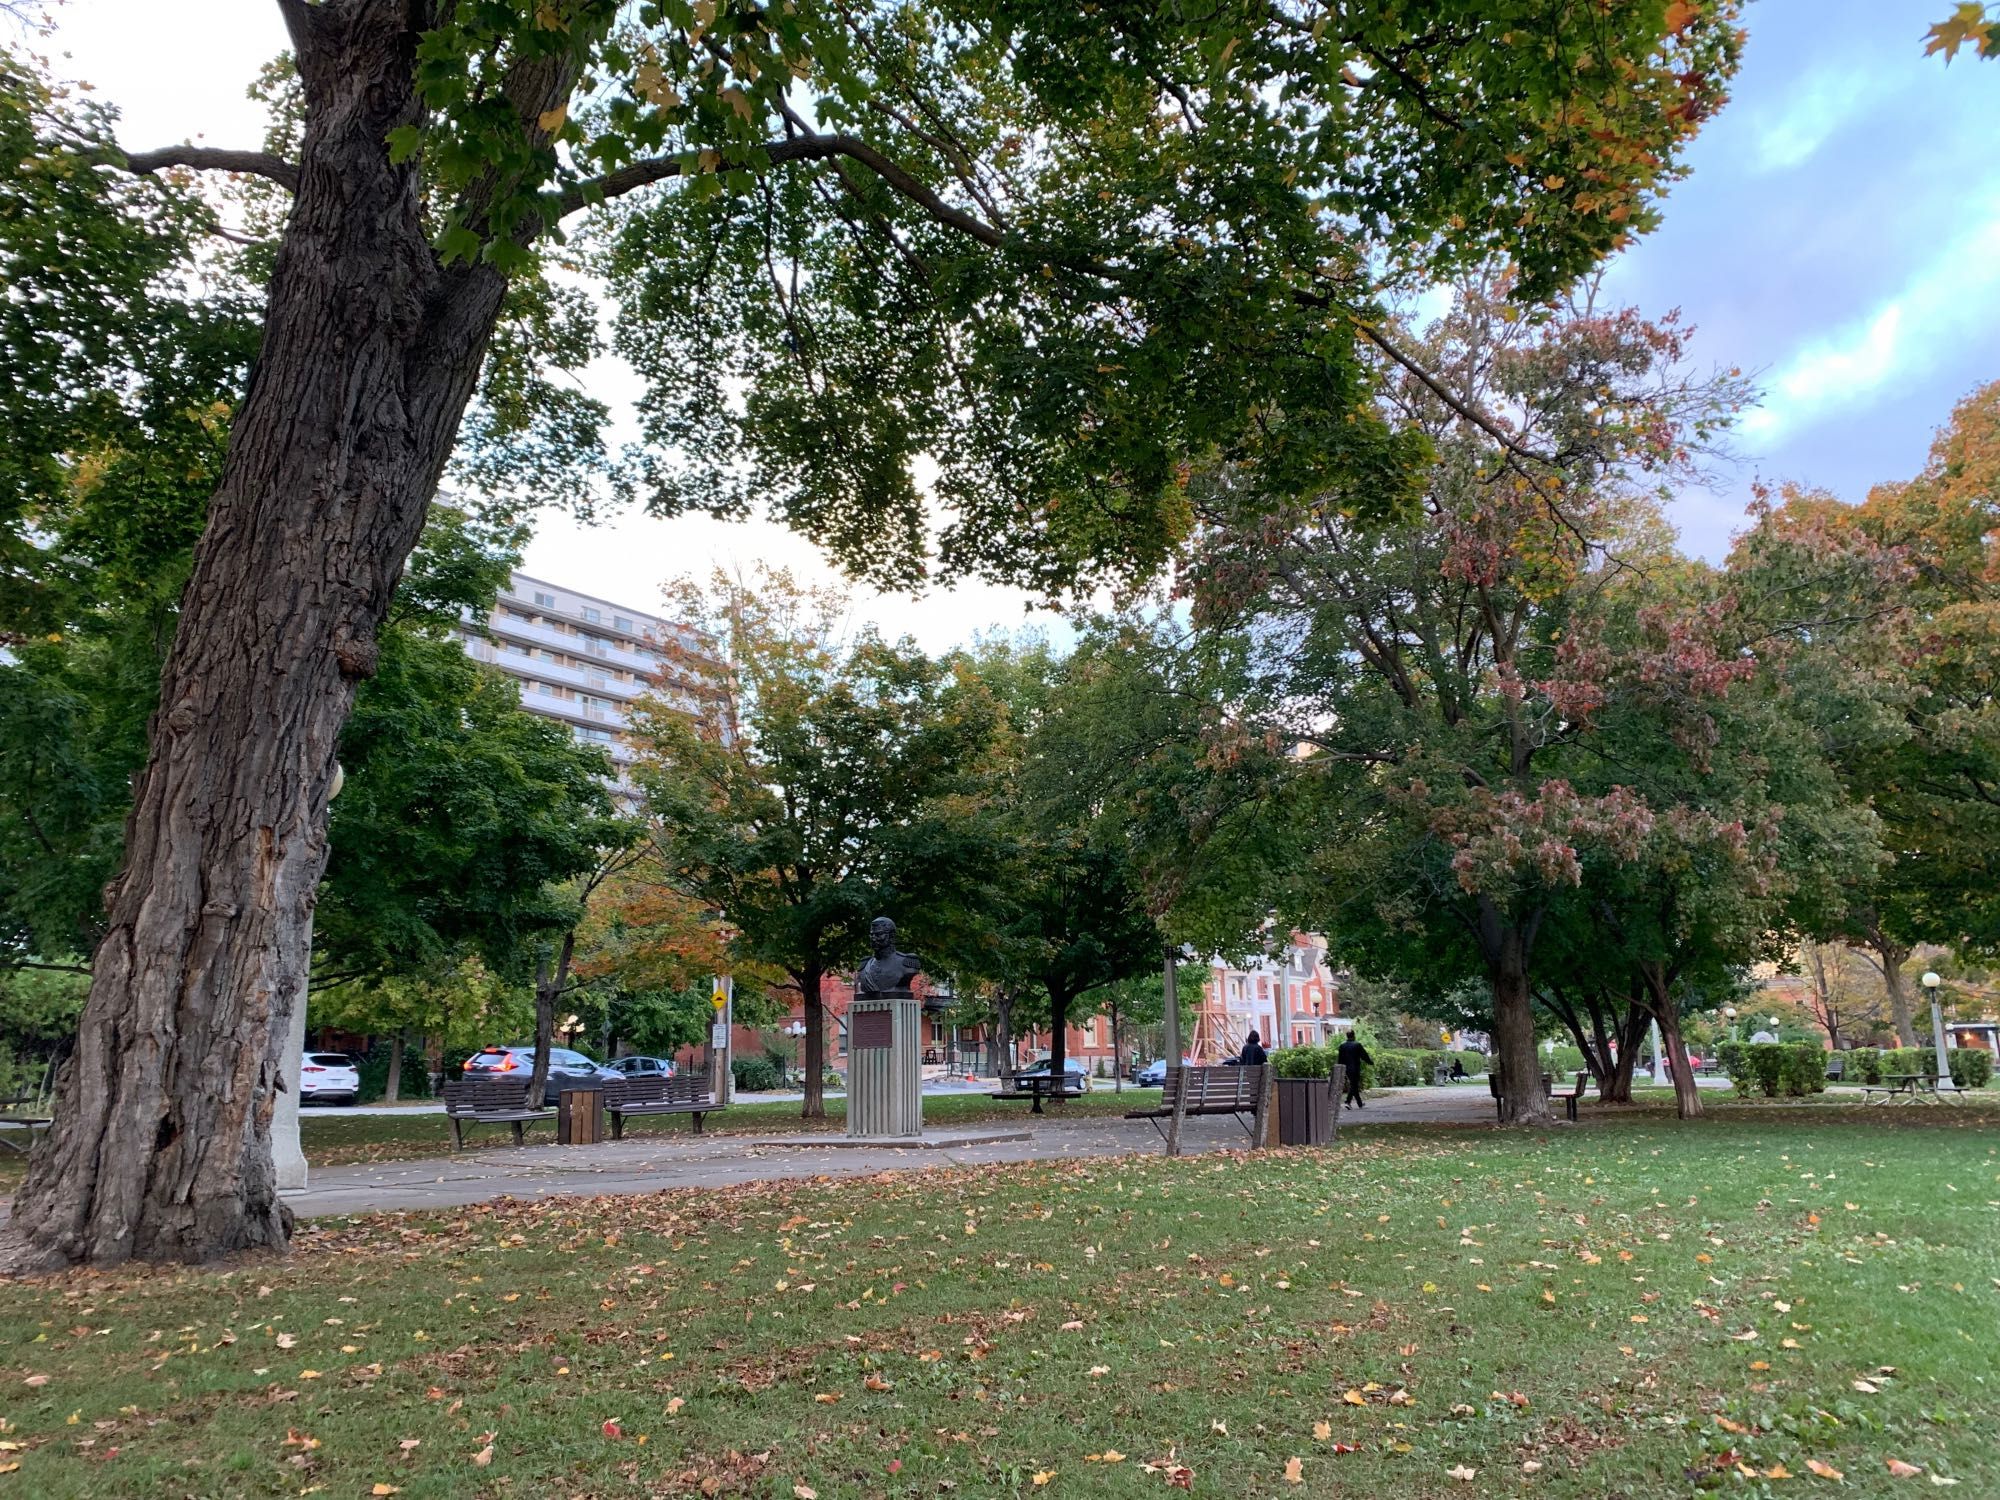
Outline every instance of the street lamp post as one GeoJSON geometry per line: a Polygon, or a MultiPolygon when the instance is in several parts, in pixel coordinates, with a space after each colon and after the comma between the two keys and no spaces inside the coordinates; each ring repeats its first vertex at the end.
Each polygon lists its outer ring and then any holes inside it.
{"type": "Polygon", "coordinates": [[[806,1027],[802,1020],[792,1020],[785,1029],[786,1034],[793,1038],[797,1044],[799,1062],[798,1066],[803,1086],[803,1077],[805,1070],[803,1047],[803,1040],[806,1034],[806,1027]]]}
{"type": "Polygon", "coordinates": [[[1734,1006],[1724,1006],[1721,1013],[1729,1028],[1731,1042],[1737,1041],[1736,1021],[1738,1012],[1734,1006]]]}
{"type": "Polygon", "coordinates": [[[1939,1090],[1956,1087],[1951,1075],[1939,994],[1942,981],[1939,975],[1933,971],[1926,971],[1921,977],[1921,982],[1929,997],[1939,1090]]]}

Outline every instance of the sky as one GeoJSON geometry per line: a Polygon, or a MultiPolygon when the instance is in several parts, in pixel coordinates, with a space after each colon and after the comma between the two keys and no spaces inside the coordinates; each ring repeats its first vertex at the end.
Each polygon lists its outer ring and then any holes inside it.
{"type": "MultiPolygon", "coordinates": [[[[1677,308],[1697,330],[1692,355],[1700,363],[1745,369],[1764,390],[1709,489],[1680,496],[1671,512],[1689,549],[1714,558],[1725,550],[1756,480],[1791,481],[1858,500],[1874,482],[1913,475],[1956,400],[2000,373],[2000,111],[2000,63],[1924,57],[1923,33],[1951,8],[1947,0],[1755,0],[1746,8],[1749,41],[1730,105],[1689,151],[1690,176],[1670,193],[1662,227],[1610,265],[1607,293],[1653,316],[1677,308]]],[[[156,0],[72,0],[52,44],[59,73],[89,82],[123,112],[122,141],[133,150],[191,139],[218,146],[256,146],[261,114],[243,95],[258,66],[286,44],[272,0],[202,0],[198,28],[185,7],[156,0]]],[[[625,515],[584,527],[559,515],[542,517],[523,565],[528,572],[647,610],[657,608],[663,578],[771,561],[815,582],[836,579],[810,543],[770,523],[625,515]]],[[[965,582],[917,599],[854,589],[854,614],[937,652],[993,629],[1062,628],[1015,589],[965,582]]],[[[629,373],[609,365],[589,372],[592,387],[614,400],[631,387],[629,373]]]]}

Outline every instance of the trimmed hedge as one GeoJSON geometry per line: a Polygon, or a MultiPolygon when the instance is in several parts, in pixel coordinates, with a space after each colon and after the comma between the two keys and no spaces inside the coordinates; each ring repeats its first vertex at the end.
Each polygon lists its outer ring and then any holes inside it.
{"type": "Polygon", "coordinates": [[[1316,1045],[1296,1045],[1271,1052],[1271,1065],[1276,1076],[1283,1078],[1325,1078],[1331,1076],[1331,1070],[1336,1060],[1333,1048],[1316,1045]]]}
{"type": "Polygon", "coordinates": [[[778,1065],[764,1057],[739,1057],[731,1059],[731,1069],[735,1086],[738,1091],[750,1092],[773,1091],[783,1087],[783,1075],[778,1065]]]}
{"type": "Polygon", "coordinates": [[[1814,1043],[1757,1043],[1725,1042],[1717,1048],[1718,1062],[1741,1096],[1759,1092],[1766,1097],[1784,1095],[1796,1097],[1824,1091],[1826,1053],[1814,1043]]]}
{"type": "Polygon", "coordinates": [[[1950,1048],[1947,1054],[1954,1081],[1958,1087],[1965,1089],[1978,1089],[1986,1087],[1994,1075],[1994,1055],[1985,1048],[1950,1048]]]}

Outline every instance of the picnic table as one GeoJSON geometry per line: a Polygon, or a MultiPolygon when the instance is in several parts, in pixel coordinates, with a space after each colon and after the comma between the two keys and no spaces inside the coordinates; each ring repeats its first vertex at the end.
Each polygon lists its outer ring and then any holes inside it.
{"type": "Polygon", "coordinates": [[[51,1117],[37,1114],[21,1114],[13,1112],[22,1106],[40,1103],[36,1095],[23,1091],[8,1098],[0,1099],[0,1148],[25,1156],[32,1146],[36,1130],[45,1129],[53,1123],[51,1117]],[[22,1138],[16,1139],[13,1133],[18,1128],[22,1138]]]}
{"type": "Polygon", "coordinates": [[[1075,1097],[1082,1090],[1071,1085],[1067,1077],[1061,1078],[1045,1075],[1015,1076],[1007,1087],[990,1094],[991,1099],[1002,1101],[1016,1101],[1032,1099],[1031,1114],[1045,1114],[1042,1104],[1045,1097],[1064,1098],[1075,1097]]]}
{"type": "Polygon", "coordinates": [[[1888,1104],[1893,1102],[1934,1104],[1943,1102],[1945,1095],[1942,1085],[1949,1080],[1950,1074],[1926,1073],[1893,1073],[1883,1075],[1883,1083],[1864,1086],[1864,1102],[1888,1104]]]}

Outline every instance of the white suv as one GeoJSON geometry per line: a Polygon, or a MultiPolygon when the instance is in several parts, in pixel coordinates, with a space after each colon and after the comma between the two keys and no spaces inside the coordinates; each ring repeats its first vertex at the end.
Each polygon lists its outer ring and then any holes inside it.
{"type": "Polygon", "coordinates": [[[301,1104],[345,1103],[354,1104],[358,1094],[358,1071],[352,1058],[344,1054],[326,1053],[305,1053],[302,1060],[300,1087],[301,1104]]]}

